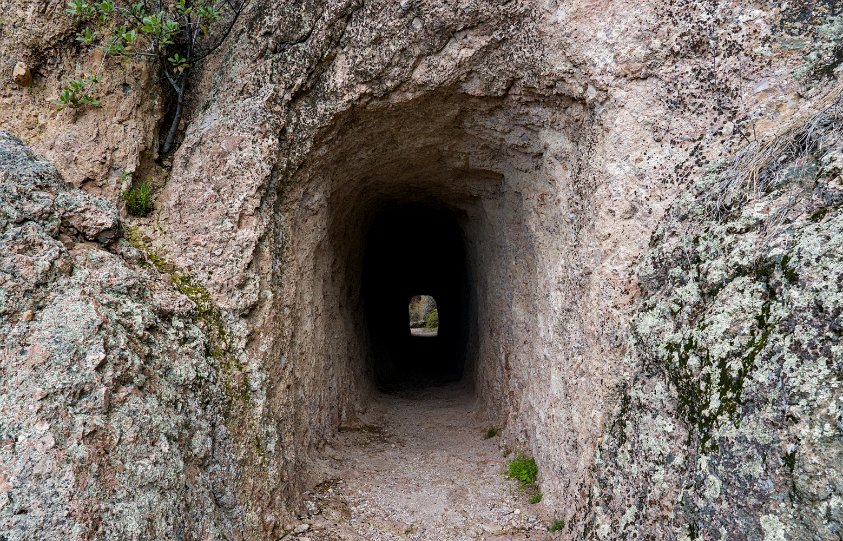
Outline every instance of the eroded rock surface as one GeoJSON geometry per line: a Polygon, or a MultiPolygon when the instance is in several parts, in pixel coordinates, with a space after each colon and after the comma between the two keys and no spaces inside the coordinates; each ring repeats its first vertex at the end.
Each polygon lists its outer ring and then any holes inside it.
{"type": "Polygon", "coordinates": [[[596,480],[583,507],[588,515],[585,538],[653,535],[658,538],[702,539],[759,539],[828,540],[843,535],[843,412],[843,349],[841,343],[843,304],[843,104],[838,97],[816,114],[791,126],[768,144],[750,146],[734,160],[718,166],[680,197],[657,230],[640,269],[643,305],[632,321],[630,349],[624,367],[633,377],[619,388],[621,396],[596,459],[596,480]]]}
{"type": "Polygon", "coordinates": [[[226,398],[219,388],[214,360],[207,354],[207,339],[196,323],[196,307],[155,270],[143,267],[144,255],[121,238],[116,209],[111,203],[67,185],[53,166],[33,154],[15,137],[0,131],[0,413],[0,539],[11,541],[42,539],[188,539],[233,537],[241,518],[227,478],[233,471],[229,440],[222,416],[226,398]]]}
{"type": "Polygon", "coordinates": [[[372,390],[371,347],[362,313],[361,258],[371,217],[390,204],[434,201],[452,215],[464,233],[470,281],[466,376],[507,444],[537,458],[545,505],[576,537],[716,538],[721,532],[768,540],[839,536],[839,477],[838,348],[837,191],[836,148],[836,123],[822,124],[822,144],[801,155],[774,144],[783,125],[827,107],[842,29],[837,4],[822,0],[789,2],[540,0],[251,2],[223,47],[193,74],[181,142],[151,217],[132,221],[120,240],[114,204],[131,179],[168,166],[156,161],[156,134],[164,112],[157,79],[148,65],[105,59],[72,43],[76,27],[58,0],[37,4],[15,0],[0,32],[4,82],[0,95],[0,123],[47,156],[80,192],[66,187],[50,168],[7,136],[3,187],[3,356],[0,516],[15,540],[43,530],[93,538],[278,538],[315,458],[345,421],[366,410],[372,390]],[[103,66],[100,109],[84,111],[75,121],[49,104],[61,82],[103,66]],[[737,181],[720,201],[723,160],[752,143],[738,164],[754,174],[786,163],[758,198],[737,181]],[[30,68],[30,86],[12,84],[18,61],[30,68]],[[630,320],[642,291],[645,305],[630,326],[630,320]],[[704,176],[666,215],[675,198],[704,176]],[[636,263],[650,250],[639,277],[636,263]]]}
{"type": "Polygon", "coordinates": [[[86,24],[65,12],[68,3],[63,0],[50,0],[34,3],[27,0],[10,0],[4,3],[0,43],[0,129],[11,131],[52,162],[67,182],[118,204],[120,191],[130,187],[133,177],[138,181],[157,171],[152,161],[157,155],[157,137],[162,111],[162,98],[156,70],[145,62],[125,62],[118,58],[104,57],[100,51],[85,49],[74,38],[86,24]],[[60,111],[53,102],[70,79],[82,79],[95,74],[102,76],[95,93],[103,107],[89,107],[77,116],[70,110],[60,111]]]}
{"type": "MultiPolygon", "coordinates": [[[[585,517],[573,511],[586,504],[594,457],[618,383],[624,380],[627,324],[639,291],[635,266],[665,210],[688,182],[750,140],[769,137],[780,125],[814,104],[824,85],[807,92],[792,77],[818,36],[804,30],[802,54],[786,40],[793,24],[810,26],[802,9],[780,9],[767,3],[687,2],[511,2],[495,4],[468,2],[281,4],[256,7],[219,71],[201,80],[209,95],[186,133],[169,182],[160,197],[163,235],[148,234],[182,266],[193,268],[220,304],[236,315],[253,382],[265,392],[267,422],[279,428],[289,454],[262,457],[294,484],[311,459],[313,445],[329,441],[339,421],[366,406],[369,345],[362,310],[360,258],[370,217],[390,201],[436,199],[458,216],[466,237],[474,281],[473,364],[465,371],[512,444],[537,457],[547,505],[556,507],[574,535],[589,531],[585,517]]],[[[256,508],[272,509],[271,494],[281,479],[259,474],[243,482],[260,497],[256,508]]],[[[268,532],[278,522],[256,515],[268,532]]]]}

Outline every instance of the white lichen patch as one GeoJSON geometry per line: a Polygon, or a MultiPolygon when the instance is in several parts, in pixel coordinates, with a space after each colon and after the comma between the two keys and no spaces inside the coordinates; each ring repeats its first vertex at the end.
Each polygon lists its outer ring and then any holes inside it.
{"type": "Polygon", "coordinates": [[[784,526],[777,516],[773,515],[764,515],[760,517],[760,523],[764,536],[764,541],[787,541],[785,534],[784,526]]]}
{"type": "Polygon", "coordinates": [[[714,500],[719,498],[721,490],[722,483],[717,477],[713,475],[706,476],[705,484],[704,495],[706,499],[710,500],[714,500]]]}

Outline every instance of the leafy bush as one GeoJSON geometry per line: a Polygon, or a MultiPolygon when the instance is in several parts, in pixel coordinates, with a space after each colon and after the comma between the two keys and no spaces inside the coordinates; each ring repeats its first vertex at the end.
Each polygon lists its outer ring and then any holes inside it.
{"type": "Polygon", "coordinates": [[[92,92],[94,91],[99,80],[97,74],[89,77],[81,79],[71,79],[59,92],[58,98],[52,102],[61,110],[68,108],[72,109],[75,118],[84,106],[100,107],[100,102],[92,96],[92,92]]]}
{"type": "Polygon", "coordinates": [[[425,329],[438,329],[439,325],[439,321],[438,310],[433,310],[426,316],[425,321],[425,329]]]}
{"type": "Polygon", "coordinates": [[[565,522],[564,520],[558,519],[551,525],[550,530],[552,532],[561,531],[565,526],[565,522]]]}
{"type": "MultiPolygon", "coordinates": [[[[245,5],[245,0],[159,0],[155,2],[124,0],[68,0],[65,11],[86,26],[74,38],[85,46],[100,46],[104,54],[112,56],[143,58],[157,62],[175,96],[170,125],[161,151],[166,154],[172,149],[181,114],[190,69],[217,49],[229,34],[245,5]]],[[[93,90],[93,83],[79,86],[79,79],[69,82],[60,92],[57,103],[63,107],[73,107],[75,111],[84,105],[99,105],[86,90],[93,90]]]]}
{"type": "Polygon", "coordinates": [[[143,217],[149,215],[153,208],[151,188],[147,182],[142,182],[137,186],[125,191],[121,194],[121,198],[125,201],[128,212],[134,216],[143,217]]]}
{"type": "Polygon", "coordinates": [[[536,492],[529,500],[530,505],[531,504],[537,504],[542,501],[543,496],[541,492],[536,492]]]}
{"type": "Polygon", "coordinates": [[[498,433],[498,429],[494,427],[490,427],[487,431],[485,435],[485,439],[489,439],[495,437],[498,433]]]}
{"type": "Polygon", "coordinates": [[[523,487],[534,485],[538,474],[538,470],[537,465],[534,459],[523,455],[519,455],[508,463],[507,472],[508,476],[521,482],[523,487]]]}

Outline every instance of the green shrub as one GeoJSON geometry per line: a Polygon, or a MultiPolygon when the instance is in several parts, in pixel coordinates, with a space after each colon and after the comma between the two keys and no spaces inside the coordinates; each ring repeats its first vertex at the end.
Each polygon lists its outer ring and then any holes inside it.
{"type": "Polygon", "coordinates": [[[535,484],[538,472],[537,464],[534,459],[523,455],[519,455],[508,463],[507,472],[508,476],[521,482],[522,486],[526,487],[535,484]]]}
{"type": "Polygon", "coordinates": [[[485,439],[489,439],[495,437],[498,433],[498,429],[494,427],[492,427],[487,430],[485,435],[485,439]]]}
{"type": "Polygon", "coordinates": [[[439,323],[438,310],[433,310],[426,316],[425,321],[425,329],[438,329],[439,323]]]}
{"type": "Polygon", "coordinates": [[[63,87],[59,91],[58,99],[52,101],[60,111],[69,107],[73,111],[74,119],[82,108],[86,106],[96,107],[100,107],[100,101],[94,98],[92,94],[95,91],[99,78],[95,75],[81,79],[72,79],[63,87]]]}
{"type": "Polygon", "coordinates": [[[530,505],[531,504],[536,504],[540,502],[542,500],[543,496],[541,492],[536,492],[529,500],[530,505]]]}
{"type": "Polygon", "coordinates": [[[153,208],[151,188],[147,182],[143,182],[138,185],[130,189],[125,191],[121,194],[121,198],[125,201],[128,212],[133,216],[142,217],[149,215],[153,208]]]}
{"type": "Polygon", "coordinates": [[[552,532],[561,531],[565,526],[565,521],[561,519],[554,521],[550,528],[551,533],[552,532]]]}

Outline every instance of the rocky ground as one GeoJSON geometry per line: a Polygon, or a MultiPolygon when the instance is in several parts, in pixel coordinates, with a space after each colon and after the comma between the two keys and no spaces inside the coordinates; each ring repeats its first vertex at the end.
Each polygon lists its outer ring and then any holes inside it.
{"type": "Polygon", "coordinates": [[[364,418],[345,426],[331,447],[325,449],[300,512],[300,522],[286,525],[286,539],[378,541],[397,540],[536,540],[555,539],[555,534],[548,532],[546,511],[541,504],[528,503],[529,496],[516,482],[505,477],[507,449],[501,449],[499,438],[485,438],[489,425],[483,414],[476,409],[473,397],[459,387],[448,387],[402,396],[378,396],[364,418]]]}

